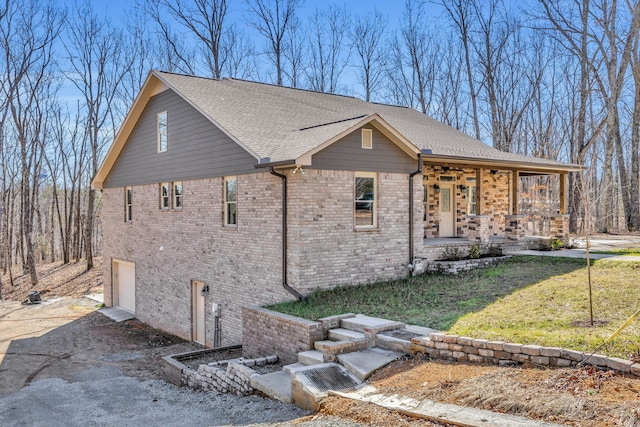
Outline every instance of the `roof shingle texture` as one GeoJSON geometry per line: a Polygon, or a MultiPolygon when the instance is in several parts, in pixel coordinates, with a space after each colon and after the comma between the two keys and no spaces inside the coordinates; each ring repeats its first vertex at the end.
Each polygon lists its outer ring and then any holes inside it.
{"type": "Polygon", "coordinates": [[[460,157],[472,159],[533,163],[552,166],[567,166],[567,164],[547,159],[534,158],[497,150],[449,126],[410,108],[366,102],[357,98],[282,87],[268,84],[232,79],[217,80],[155,71],[154,74],[230,136],[259,159],[268,157],[273,162],[295,159],[352,127],[360,120],[374,114],[378,115],[419,149],[430,149],[433,155],[460,157]]]}

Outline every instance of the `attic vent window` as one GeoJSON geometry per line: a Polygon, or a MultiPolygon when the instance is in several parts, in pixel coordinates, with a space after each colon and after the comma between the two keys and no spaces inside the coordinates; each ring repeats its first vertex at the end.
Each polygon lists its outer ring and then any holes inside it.
{"type": "Polygon", "coordinates": [[[372,149],[372,130],[370,129],[362,129],[362,148],[365,149],[372,149]]]}

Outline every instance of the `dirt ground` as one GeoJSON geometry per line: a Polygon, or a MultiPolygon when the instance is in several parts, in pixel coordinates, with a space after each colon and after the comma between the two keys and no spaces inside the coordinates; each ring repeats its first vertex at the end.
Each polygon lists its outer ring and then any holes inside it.
{"type": "Polygon", "coordinates": [[[29,275],[24,273],[20,267],[13,267],[12,272],[12,278],[7,274],[2,274],[1,300],[24,301],[30,291],[39,291],[43,297],[52,298],[65,296],[80,297],[87,294],[102,293],[103,283],[103,257],[94,257],[94,268],[86,273],[86,262],[82,260],[64,265],[60,262],[41,264],[36,267],[39,284],[31,287],[29,275]]]}
{"type": "MultiPolygon", "coordinates": [[[[375,373],[370,382],[378,389],[388,394],[396,394],[421,400],[427,399],[490,410],[577,427],[607,427],[611,426],[640,427],[640,379],[611,372],[598,371],[590,368],[580,369],[544,369],[532,366],[524,367],[504,367],[436,361],[406,359],[395,362],[375,373]]],[[[370,404],[358,403],[337,397],[331,397],[324,402],[323,413],[337,415],[352,413],[352,419],[366,423],[385,411],[370,404]]],[[[390,421],[389,425],[406,426],[428,425],[401,417],[390,421]]]]}

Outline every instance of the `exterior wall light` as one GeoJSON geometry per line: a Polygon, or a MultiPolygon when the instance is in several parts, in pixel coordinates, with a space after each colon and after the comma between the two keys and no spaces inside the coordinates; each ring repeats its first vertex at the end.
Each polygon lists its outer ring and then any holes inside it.
{"type": "Polygon", "coordinates": [[[435,193],[439,193],[440,191],[440,186],[438,184],[434,184],[433,188],[434,188],[435,193]]]}

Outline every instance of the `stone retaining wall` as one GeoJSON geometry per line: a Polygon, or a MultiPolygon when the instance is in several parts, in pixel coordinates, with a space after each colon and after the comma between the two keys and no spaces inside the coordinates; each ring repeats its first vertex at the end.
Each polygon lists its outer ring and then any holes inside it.
{"type": "Polygon", "coordinates": [[[254,306],[252,307],[243,307],[243,356],[247,358],[254,358],[266,354],[275,354],[283,363],[288,364],[297,362],[297,353],[313,349],[313,342],[324,339],[323,323],[310,321],[305,319],[268,310],[261,307],[254,306]]]}
{"type": "Polygon", "coordinates": [[[508,256],[494,257],[490,257],[452,261],[438,260],[430,261],[427,266],[427,271],[432,272],[451,274],[456,274],[476,268],[484,267],[496,264],[501,261],[512,257],[507,255],[508,256]]]}
{"type": "Polygon", "coordinates": [[[233,393],[239,395],[247,395],[252,394],[254,390],[251,385],[251,376],[258,375],[252,366],[263,366],[269,363],[274,363],[278,361],[278,357],[274,355],[265,358],[251,359],[239,359],[228,361],[213,362],[207,365],[200,365],[197,371],[187,368],[182,370],[182,384],[195,389],[204,391],[213,390],[224,393],[233,393]]]}
{"type": "Polygon", "coordinates": [[[588,358],[589,353],[553,347],[544,347],[536,345],[527,345],[449,335],[442,333],[432,333],[428,337],[412,338],[411,354],[427,354],[432,357],[451,360],[493,364],[528,363],[543,366],[566,367],[576,366],[580,362],[585,361],[585,364],[594,365],[600,368],[613,370],[640,376],[640,364],[628,360],[596,354],[588,358]]]}

